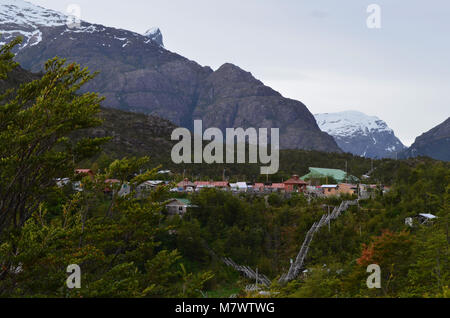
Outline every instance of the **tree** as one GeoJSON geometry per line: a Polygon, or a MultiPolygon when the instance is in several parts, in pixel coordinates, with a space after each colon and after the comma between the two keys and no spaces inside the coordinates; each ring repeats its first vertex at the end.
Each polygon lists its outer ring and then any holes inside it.
{"type": "MultiPolygon", "coordinates": [[[[22,85],[17,89],[9,90],[0,96],[0,234],[9,226],[22,226],[48,194],[49,189],[55,185],[55,178],[73,175],[74,164],[98,151],[107,138],[84,138],[75,142],[70,136],[71,132],[78,130],[98,126],[101,122],[97,116],[102,98],[95,93],[78,94],[81,87],[94,77],[86,68],[82,69],[79,65],[74,63],[67,65],[64,59],[54,58],[45,63],[45,73],[41,78],[22,85]]],[[[11,48],[20,41],[16,40],[2,48],[0,52],[0,77],[6,78],[7,74],[17,64],[12,61],[11,48]]]]}
{"type": "MultiPolygon", "coordinates": [[[[199,297],[204,284],[213,277],[209,271],[190,273],[181,265],[182,257],[177,250],[165,248],[159,238],[164,236],[171,228],[161,212],[165,204],[155,202],[148,198],[138,198],[132,193],[114,201],[114,213],[107,215],[99,207],[98,201],[102,200],[102,193],[96,190],[104,188],[104,180],[110,176],[104,173],[89,181],[84,179],[82,192],[74,194],[64,207],[63,212],[49,220],[46,217],[46,211],[42,204],[17,232],[9,234],[7,239],[0,246],[0,296],[32,297],[34,296],[53,297],[199,297]],[[69,264],[78,264],[81,269],[81,288],[70,290],[64,285],[67,277],[66,269],[69,264]]],[[[155,172],[151,170],[135,176],[133,172],[124,182],[149,179],[155,176],[155,172]]],[[[140,170],[139,164],[148,160],[126,159],[126,162],[140,170]]],[[[114,171],[114,167],[123,166],[123,162],[117,162],[109,167],[107,171],[114,171]]]]}
{"type": "Polygon", "coordinates": [[[406,285],[406,280],[412,252],[413,241],[409,232],[403,231],[396,233],[390,231],[390,230],[386,230],[379,236],[373,237],[371,244],[363,246],[363,250],[360,257],[356,262],[365,269],[369,264],[376,264],[380,266],[382,275],[382,288],[385,295],[396,295],[397,292],[406,285]]]}

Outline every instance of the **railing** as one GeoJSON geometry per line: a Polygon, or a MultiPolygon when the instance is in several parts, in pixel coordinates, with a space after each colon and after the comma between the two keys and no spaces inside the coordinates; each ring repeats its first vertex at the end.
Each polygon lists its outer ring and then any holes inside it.
{"type": "Polygon", "coordinates": [[[288,272],[283,274],[282,275],[279,280],[279,283],[286,283],[296,278],[303,267],[304,262],[308,252],[311,243],[315,233],[319,231],[322,226],[329,223],[332,220],[336,219],[340,216],[342,212],[346,211],[350,205],[355,205],[358,203],[358,199],[354,201],[345,201],[341,202],[340,206],[334,208],[331,214],[323,215],[320,220],[312,225],[310,229],[307,233],[304,241],[296,258],[295,262],[292,263],[288,272]]]}
{"type": "Polygon", "coordinates": [[[258,283],[256,284],[261,284],[267,286],[267,287],[271,285],[271,281],[264,275],[259,273],[258,274],[249,267],[236,264],[231,258],[223,258],[222,261],[227,265],[242,273],[245,276],[256,281],[258,283]]]}
{"type": "MultiPolygon", "coordinates": [[[[308,253],[310,245],[313,239],[315,233],[319,231],[321,227],[338,218],[343,212],[347,210],[349,206],[358,204],[358,199],[353,201],[344,201],[329,214],[323,215],[319,221],[314,223],[306,234],[305,239],[295,260],[291,265],[288,272],[282,274],[279,280],[279,283],[286,283],[296,278],[303,267],[305,259],[308,253]]],[[[225,257],[221,259],[225,264],[240,272],[249,279],[255,280],[257,284],[261,284],[267,286],[267,287],[271,285],[271,281],[264,274],[257,274],[254,270],[247,266],[238,265],[230,258],[225,257]]],[[[214,252],[208,248],[211,254],[216,257],[214,252]]]]}

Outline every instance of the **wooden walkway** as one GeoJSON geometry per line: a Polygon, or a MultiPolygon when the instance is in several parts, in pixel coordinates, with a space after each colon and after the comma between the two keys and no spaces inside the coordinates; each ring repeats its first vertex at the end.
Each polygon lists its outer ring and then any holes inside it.
{"type": "MultiPolygon", "coordinates": [[[[291,265],[288,272],[282,274],[278,282],[284,284],[296,278],[303,268],[305,260],[315,233],[316,233],[325,225],[338,218],[343,212],[347,210],[349,206],[358,204],[358,199],[353,201],[342,201],[340,206],[334,208],[332,213],[323,215],[319,221],[314,223],[306,235],[305,239],[295,260],[291,265]]],[[[259,284],[269,287],[271,285],[271,281],[264,275],[260,273],[257,274],[254,270],[247,266],[238,265],[230,258],[225,257],[221,259],[226,265],[231,267],[248,278],[253,280],[259,284]]],[[[215,255],[213,251],[209,249],[212,254],[215,255]]]]}
{"type": "Polygon", "coordinates": [[[295,261],[292,263],[288,272],[283,274],[279,279],[279,283],[286,283],[296,278],[303,267],[304,262],[308,252],[315,233],[319,231],[321,227],[329,223],[333,220],[337,219],[343,212],[347,210],[350,205],[356,205],[358,201],[357,200],[353,201],[342,201],[339,207],[335,207],[331,214],[323,215],[321,219],[313,224],[310,229],[307,233],[304,241],[297,256],[295,261]]]}

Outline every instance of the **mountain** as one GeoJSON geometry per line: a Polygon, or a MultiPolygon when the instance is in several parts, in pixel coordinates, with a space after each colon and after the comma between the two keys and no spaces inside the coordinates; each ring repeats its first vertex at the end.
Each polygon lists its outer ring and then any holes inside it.
{"type": "Polygon", "coordinates": [[[450,116],[444,122],[419,136],[411,146],[401,154],[401,158],[405,158],[421,156],[427,156],[439,160],[450,161],[450,116]]]}
{"type": "MultiPolygon", "coordinates": [[[[170,133],[177,127],[167,120],[154,116],[106,108],[101,108],[100,116],[103,120],[102,125],[91,129],[76,132],[72,137],[112,137],[112,140],[102,146],[103,152],[112,159],[135,156],[150,156],[152,165],[162,165],[164,169],[169,169],[180,174],[184,172],[193,178],[202,179],[215,178],[220,181],[225,168],[227,177],[233,177],[240,180],[266,181],[266,176],[260,174],[259,165],[251,164],[231,164],[227,165],[217,164],[202,164],[198,165],[186,164],[178,165],[173,163],[171,159],[171,149],[175,142],[170,140],[170,133]]],[[[420,165],[433,165],[435,160],[425,157],[413,158],[406,160],[386,160],[372,161],[366,158],[346,153],[331,153],[301,150],[280,150],[280,172],[276,175],[271,177],[272,182],[281,182],[290,178],[294,174],[304,175],[309,171],[309,167],[318,166],[339,169],[345,169],[347,163],[349,173],[359,177],[368,171],[373,164],[376,168],[372,175],[383,183],[391,184],[397,170],[401,167],[416,167],[420,165]]],[[[8,74],[7,80],[0,80],[0,95],[5,89],[14,88],[23,83],[39,78],[39,74],[33,74],[19,67],[18,67],[8,74]]],[[[88,168],[93,161],[102,162],[104,156],[95,156],[92,160],[79,164],[88,168]]]]}
{"type": "MultiPolygon", "coordinates": [[[[150,156],[155,163],[169,163],[171,149],[175,142],[170,140],[171,133],[176,127],[174,124],[166,120],[155,116],[129,112],[107,108],[101,108],[99,116],[103,121],[102,125],[88,130],[83,130],[75,132],[73,137],[77,138],[84,137],[109,137],[113,138],[109,142],[102,146],[104,152],[114,158],[121,158],[125,156],[150,156]]],[[[0,94],[11,88],[17,88],[22,84],[39,78],[39,74],[34,74],[19,67],[17,67],[10,72],[5,80],[0,79],[0,94]]]]}
{"type": "Polygon", "coordinates": [[[371,158],[395,158],[397,154],[406,148],[384,121],[374,116],[369,116],[361,112],[355,111],[346,111],[342,112],[318,114],[314,115],[321,130],[333,136],[340,148],[344,151],[360,156],[371,158]]]}
{"type": "Polygon", "coordinates": [[[144,37],[145,36],[149,38],[155,43],[159,44],[160,46],[164,47],[163,41],[163,37],[162,33],[160,29],[153,27],[155,28],[151,28],[144,33],[144,37]]]}
{"type": "Polygon", "coordinates": [[[179,126],[191,128],[195,119],[204,119],[204,127],[234,128],[232,127],[280,128],[280,144],[282,148],[318,150],[332,152],[341,152],[333,138],[320,130],[313,116],[302,102],[285,98],[280,94],[256,79],[249,73],[232,64],[227,63],[215,71],[167,50],[163,46],[161,30],[154,28],[143,34],[81,21],[79,28],[67,24],[68,18],[60,13],[42,8],[20,0],[0,0],[0,33],[4,34],[0,41],[5,42],[20,34],[25,38],[23,45],[18,49],[16,59],[24,68],[36,72],[41,71],[46,60],[55,56],[60,56],[89,67],[90,71],[100,71],[99,75],[87,86],[86,90],[100,92],[106,99],[103,106],[129,111],[154,115],[167,119],[179,126]]]}

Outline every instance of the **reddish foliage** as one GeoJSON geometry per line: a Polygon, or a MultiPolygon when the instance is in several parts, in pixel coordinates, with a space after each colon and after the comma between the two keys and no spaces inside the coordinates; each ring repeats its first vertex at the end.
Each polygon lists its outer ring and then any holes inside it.
{"type": "Polygon", "coordinates": [[[396,233],[392,232],[389,230],[384,230],[380,236],[376,236],[372,238],[372,242],[368,245],[364,244],[362,252],[361,257],[356,260],[359,265],[366,266],[370,264],[382,264],[386,261],[392,261],[395,257],[399,257],[407,250],[411,243],[410,235],[409,232],[403,231],[396,233]]]}

